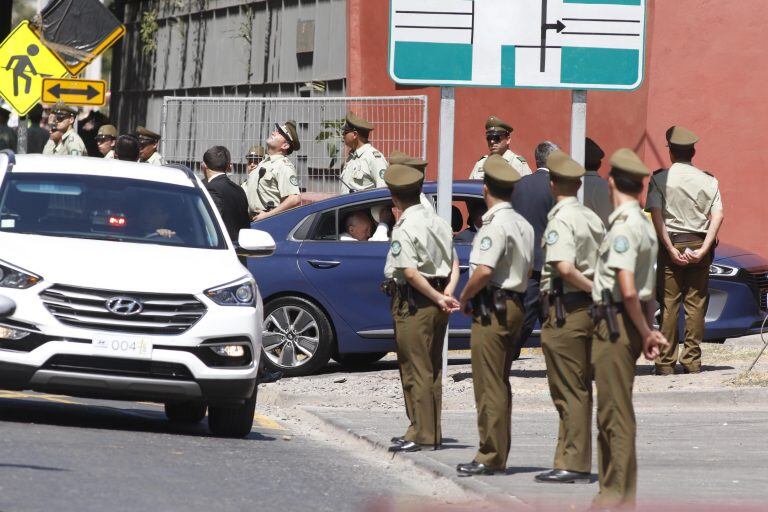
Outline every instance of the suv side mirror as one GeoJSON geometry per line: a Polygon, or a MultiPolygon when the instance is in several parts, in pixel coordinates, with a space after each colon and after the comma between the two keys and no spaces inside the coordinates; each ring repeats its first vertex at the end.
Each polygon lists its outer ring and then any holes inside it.
{"type": "Polygon", "coordinates": [[[16,309],[16,305],[14,301],[4,296],[0,296],[0,319],[5,318],[10,316],[14,313],[16,309]]]}
{"type": "Polygon", "coordinates": [[[263,257],[272,255],[276,247],[275,241],[269,233],[265,231],[249,229],[240,229],[238,239],[235,246],[236,253],[240,256],[251,257],[263,257]]]}

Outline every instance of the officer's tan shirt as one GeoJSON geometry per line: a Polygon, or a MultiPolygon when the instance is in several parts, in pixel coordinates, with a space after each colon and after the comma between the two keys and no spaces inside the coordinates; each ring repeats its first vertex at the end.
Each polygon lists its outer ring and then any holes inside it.
{"type": "Polygon", "coordinates": [[[392,277],[400,284],[405,283],[404,270],[408,268],[416,268],[425,278],[440,277],[448,277],[451,273],[454,256],[452,231],[450,225],[442,218],[434,214],[430,214],[423,205],[417,204],[406,209],[393,229],[392,239],[385,266],[385,277],[392,277]]]}
{"type": "Polygon", "coordinates": [[[350,154],[341,174],[342,187],[349,192],[367,190],[386,187],[383,176],[388,164],[382,154],[369,143],[362,146],[350,154]]]}
{"type": "Polygon", "coordinates": [[[55,144],[50,138],[43,149],[43,155],[65,155],[78,156],[87,155],[84,143],[75,130],[71,129],[64,133],[59,143],[55,144]]]}
{"type": "MultiPolygon", "coordinates": [[[[598,254],[598,250],[605,236],[605,229],[603,223],[596,213],[584,205],[580,204],[576,197],[569,197],[558,202],[552,209],[548,215],[548,223],[544,231],[542,242],[544,266],[542,270],[541,287],[542,291],[552,292],[552,280],[559,275],[555,267],[555,263],[560,261],[569,262],[588,279],[593,280],[598,254]]],[[[565,293],[582,291],[563,279],[563,289],[565,293]]]]}
{"type": "Polygon", "coordinates": [[[584,194],[584,205],[596,213],[604,225],[607,225],[609,217],[613,209],[613,205],[610,196],[607,180],[600,177],[597,171],[591,171],[587,170],[583,180],[584,194]]]}
{"type": "MultiPolygon", "coordinates": [[[[502,156],[505,160],[517,170],[521,177],[526,175],[533,174],[525,158],[516,154],[508,149],[502,156]]],[[[489,155],[485,155],[476,163],[468,179],[475,179],[482,180],[484,177],[484,170],[483,166],[489,155]]]]}
{"type": "Polygon", "coordinates": [[[630,201],[618,207],[609,217],[609,230],[600,247],[593,283],[593,301],[601,302],[602,289],[611,289],[614,302],[622,302],[622,297],[616,275],[618,270],[627,270],[634,273],[635,286],[640,300],[645,301],[653,298],[656,272],[655,267],[658,249],[657,238],[652,223],[643,212],[637,201],[630,201]]]}
{"type": "Polygon", "coordinates": [[[483,224],[474,239],[470,259],[470,272],[474,271],[478,265],[484,265],[494,269],[489,283],[502,289],[525,293],[528,278],[533,267],[534,251],[534,232],[532,226],[514,210],[509,202],[503,202],[492,207],[482,216],[483,224]]]}
{"type": "Polygon", "coordinates": [[[250,211],[265,211],[269,202],[276,208],[287,196],[300,194],[298,175],[295,166],[285,154],[268,155],[261,163],[256,170],[249,174],[246,188],[250,211]]]}
{"type": "Polygon", "coordinates": [[[115,159],[115,155],[114,150],[110,150],[105,156],[104,154],[104,159],[115,159]]]}
{"type": "Polygon", "coordinates": [[[675,163],[669,169],[654,173],[650,181],[646,205],[646,211],[656,208],[661,209],[667,230],[674,233],[706,233],[710,224],[709,215],[714,211],[719,211],[723,209],[718,180],[712,176],[690,164],[682,163],[675,163]]]}

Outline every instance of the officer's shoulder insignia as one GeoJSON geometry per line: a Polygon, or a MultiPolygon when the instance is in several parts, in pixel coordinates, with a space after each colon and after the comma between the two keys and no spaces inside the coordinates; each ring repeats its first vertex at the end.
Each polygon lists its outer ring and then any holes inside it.
{"type": "Polygon", "coordinates": [[[551,245],[555,244],[558,240],[559,239],[559,235],[557,231],[556,230],[552,230],[547,233],[546,237],[546,241],[547,245],[551,245]]]}
{"type": "Polygon", "coordinates": [[[298,178],[296,175],[291,175],[289,179],[290,183],[295,186],[298,186],[299,183],[298,178]]]}
{"type": "Polygon", "coordinates": [[[382,154],[381,153],[377,151],[373,151],[373,153],[372,153],[375,158],[382,158],[382,154]]]}
{"type": "Polygon", "coordinates": [[[382,180],[383,179],[386,169],[381,169],[379,172],[379,176],[382,180]]]}
{"type": "Polygon", "coordinates": [[[521,162],[523,163],[527,163],[527,161],[524,157],[520,156],[515,157],[521,162]]]}
{"type": "Polygon", "coordinates": [[[492,246],[492,242],[491,238],[486,236],[481,240],[480,244],[480,248],[482,251],[486,251],[490,249],[492,246]]]}
{"type": "Polygon", "coordinates": [[[400,242],[398,241],[393,241],[391,244],[391,251],[394,256],[398,256],[400,253],[402,248],[400,242]]]}
{"type": "Polygon", "coordinates": [[[69,155],[72,156],[81,156],[82,154],[82,152],[81,151],[77,149],[72,149],[74,150],[70,150],[69,155]]]}
{"type": "Polygon", "coordinates": [[[614,250],[618,253],[624,253],[629,249],[630,245],[629,240],[624,235],[620,235],[615,238],[613,242],[613,246],[614,250]]]}

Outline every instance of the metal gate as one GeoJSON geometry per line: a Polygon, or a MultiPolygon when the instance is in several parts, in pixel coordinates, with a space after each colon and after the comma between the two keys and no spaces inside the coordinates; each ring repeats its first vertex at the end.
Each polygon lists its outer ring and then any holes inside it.
{"type": "Polygon", "coordinates": [[[213,145],[223,145],[231,151],[233,162],[233,180],[240,183],[246,179],[245,155],[250,146],[259,145],[266,148],[264,142],[277,124],[293,118],[296,122],[302,149],[290,156],[297,168],[302,191],[335,194],[344,190],[338,178],[347,154],[343,143],[342,128],[346,113],[350,111],[372,122],[375,128],[371,134],[371,143],[386,156],[396,149],[423,159],[426,155],[427,125],[427,96],[290,98],[212,97],[169,97],[163,101],[160,151],[168,163],[182,163],[198,171],[204,152],[213,145]]]}

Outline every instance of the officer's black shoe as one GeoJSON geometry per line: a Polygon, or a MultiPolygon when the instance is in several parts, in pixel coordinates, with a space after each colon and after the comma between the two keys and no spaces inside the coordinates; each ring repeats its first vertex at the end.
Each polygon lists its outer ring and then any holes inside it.
{"type": "Polygon", "coordinates": [[[397,443],[392,445],[387,451],[395,453],[400,452],[414,452],[422,450],[422,446],[412,441],[405,441],[405,440],[401,443],[397,443]]]}
{"type": "Polygon", "coordinates": [[[457,465],[456,468],[457,472],[462,475],[492,475],[498,471],[490,468],[484,464],[473,461],[469,463],[462,463],[457,465]]]}
{"type": "Polygon", "coordinates": [[[391,443],[394,444],[400,444],[404,442],[405,442],[405,440],[404,436],[399,436],[395,437],[392,437],[391,439],[391,443]]]}
{"type": "Polygon", "coordinates": [[[535,476],[535,481],[541,483],[590,483],[590,473],[575,472],[564,470],[554,469],[552,470],[535,476]]]}

